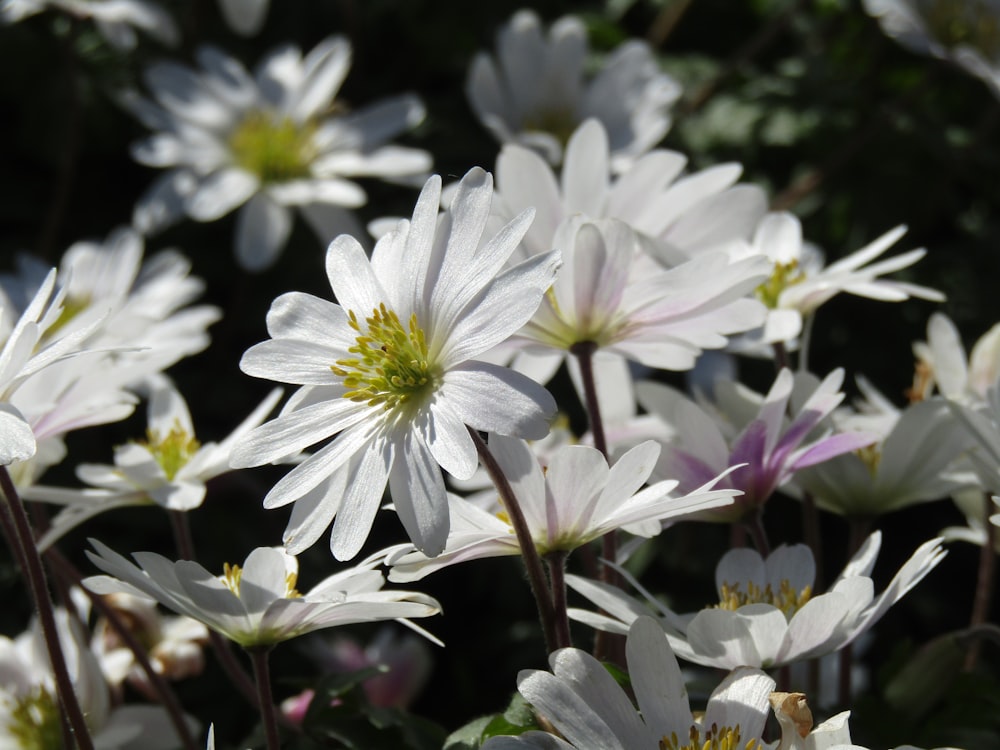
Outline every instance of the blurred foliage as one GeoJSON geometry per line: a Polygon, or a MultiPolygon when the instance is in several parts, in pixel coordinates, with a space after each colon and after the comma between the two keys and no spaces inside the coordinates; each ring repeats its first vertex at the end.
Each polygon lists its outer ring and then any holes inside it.
{"type": "MultiPolygon", "coordinates": [[[[1000,317],[996,291],[1000,270],[1000,107],[983,83],[942,61],[915,56],[884,36],[857,0],[614,0],[583,2],[549,0],[532,4],[547,21],[571,11],[583,15],[597,56],[629,37],[651,38],[665,68],[685,85],[665,146],[686,153],[693,168],[734,160],[744,165],[744,179],[767,187],[775,204],[800,216],[807,238],[838,259],[900,223],[910,228],[900,248],[927,246],[929,255],[899,277],[946,291],[945,312],[953,318],[969,344],[1000,317]]],[[[447,182],[477,164],[491,169],[498,148],[473,117],[462,93],[467,65],[476,50],[492,48],[496,28],[521,5],[507,0],[473,4],[462,0],[275,0],[263,33],[251,40],[236,38],[223,25],[213,1],[165,1],[181,22],[185,46],[170,52],[145,39],[132,54],[112,50],[90,26],[47,12],[0,31],[0,257],[8,270],[16,250],[31,250],[53,262],[78,238],[103,238],[116,225],[129,222],[134,200],[157,175],[132,161],[127,148],[144,130],[115,103],[123,87],[139,85],[144,65],[170,56],[190,61],[197,45],[211,39],[252,66],[268,49],[291,40],[306,50],[331,33],[347,34],[354,46],[354,63],[341,95],[349,107],[405,90],[420,92],[429,112],[426,122],[402,141],[430,150],[447,182]]],[[[428,626],[445,641],[432,681],[410,715],[367,706],[354,677],[324,681],[299,747],[437,747],[445,732],[487,714],[450,739],[447,747],[472,748],[492,726],[527,727],[516,706],[495,714],[508,699],[519,669],[545,665],[528,589],[515,560],[499,558],[450,569],[422,581],[420,588],[441,600],[446,615],[428,626]]],[[[224,436],[271,386],[240,374],[239,355],[265,336],[264,317],[273,297],[292,289],[328,295],[322,263],[324,247],[299,223],[277,267],[257,277],[240,272],[232,261],[233,216],[211,224],[183,223],[148,241],[149,251],[174,245],[184,251],[207,284],[205,299],[226,309],[211,349],[170,371],[186,394],[202,441],[224,436]]],[[[900,399],[912,375],[911,341],[923,338],[927,317],[937,306],[918,301],[897,305],[839,297],[817,315],[811,364],[821,374],[836,366],[867,375],[892,398],[900,399]]],[[[997,748],[1000,695],[996,649],[987,648],[979,671],[959,674],[918,717],[874,691],[859,699],[852,723],[857,741],[997,748]]],[[[883,686],[897,684],[919,644],[967,624],[978,552],[956,547],[941,567],[886,617],[863,658],[883,686]]],[[[261,510],[260,501],[281,470],[262,469],[216,479],[207,504],[192,515],[196,542],[204,565],[218,567],[260,544],[279,543],[286,514],[261,510]]],[[[714,564],[729,538],[726,528],[696,525],[666,532],[658,549],[641,560],[651,590],[669,592],[676,607],[701,606],[712,597],[714,564]]],[[[214,721],[220,748],[240,744],[255,720],[211,668],[205,679],[182,685],[182,696],[202,722],[214,721]]],[[[947,503],[895,513],[875,576],[883,583],[919,543],[962,518],[947,503]]],[[[64,547],[79,550],[87,536],[128,541],[132,549],[170,549],[159,509],[118,511],[69,536],[64,547]]],[[[83,460],[108,461],[113,446],[142,431],[143,414],[128,422],[71,439],[71,451],[83,460]]],[[[409,214],[416,193],[400,187],[367,183],[370,199],[359,218],[409,214]]],[[[27,617],[17,578],[8,562],[0,570],[4,633],[18,632],[27,617]]],[[[776,541],[800,540],[798,504],[777,498],[766,519],[776,541]]],[[[846,530],[838,519],[825,519],[828,577],[845,562],[846,530]]],[[[303,576],[313,582],[334,568],[324,541],[302,556],[303,576]]],[[[284,653],[274,666],[278,681],[307,673],[309,665],[284,653]]],[[[371,549],[400,540],[396,519],[382,518],[370,543],[371,549]]],[[[769,379],[767,366],[749,362],[745,371],[769,379]]],[[[591,632],[573,629],[577,644],[589,645],[591,632]]],[[[49,481],[74,481],[69,468],[49,481]]]]}

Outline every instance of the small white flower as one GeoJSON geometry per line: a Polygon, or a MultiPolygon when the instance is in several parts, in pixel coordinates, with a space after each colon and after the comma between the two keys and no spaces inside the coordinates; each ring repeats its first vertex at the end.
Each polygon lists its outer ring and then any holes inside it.
{"type": "Polygon", "coordinates": [[[337,435],[334,439],[276,483],[265,499],[268,509],[296,501],[284,541],[296,553],[312,545],[336,516],[331,537],[333,554],[342,560],[355,556],[365,541],[387,484],[402,522],[415,546],[431,556],[441,553],[448,534],[448,506],[440,467],[462,480],[471,477],[479,461],[468,428],[528,438],[544,437],[556,405],[546,390],[520,373],[474,359],[507,338],[530,318],[553,279],[559,261],[556,253],[537,256],[503,271],[532,216],[528,211],[492,237],[483,237],[492,199],[492,177],[476,168],[463,178],[449,212],[439,219],[440,179],[431,178],[420,195],[411,222],[400,222],[397,230],[379,239],[370,260],[356,240],[344,234],[333,241],[327,253],[327,275],[340,305],[302,293],[286,293],[273,302],[267,322],[271,338],[244,353],[240,368],[250,375],[301,385],[281,415],[248,434],[233,452],[233,467],[260,466],[337,435]]]}
{"type": "Polygon", "coordinates": [[[90,540],[99,554],[87,553],[92,563],[110,575],[87,578],[83,583],[92,591],[102,594],[120,593],[141,594],[154,599],[170,609],[199,621],[243,647],[268,646],[314,630],[354,623],[429,616],[440,612],[440,607],[435,600],[422,594],[405,591],[381,591],[385,578],[368,562],[328,577],[303,595],[296,590],[298,567],[296,558],[278,549],[264,547],[253,550],[242,566],[226,565],[224,575],[218,578],[193,561],[172,561],[151,552],[133,553],[138,567],[96,540],[90,540]]]}
{"type": "MultiPolygon", "coordinates": [[[[489,448],[510,481],[526,520],[532,538],[540,555],[575,549],[618,528],[649,538],[659,533],[663,522],[677,520],[692,513],[730,503],[735,490],[709,491],[703,487],[686,496],[673,496],[676,481],[663,481],[642,489],[655,465],[660,447],[650,440],[627,451],[611,466],[598,450],[584,445],[563,446],[552,454],[544,471],[528,445],[520,440],[491,435],[489,448]]],[[[391,581],[415,581],[443,567],[476,558],[521,554],[512,525],[494,493],[489,508],[451,495],[448,500],[454,521],[443,553],[430,559],[408,544],[386,551],[391,581]]]]}
{"type": "Polygon", "coordinates": [[[762,750],[761,738],[768,713],[768,697],[776,683],[758,669],[742,668],[732,671],[713,692],[699,721],[693,717],[680,668],[661,629],[650,617],[637,618],[628,631],[626,651],[630,681],[639,711],[604,665],[582,650],[564,647],[550,655],[551,673],[527,669],[518,675],[518,691],[562,736],[530,731],[515,737],[505,736],[490,737],[483,745],[483,750],[526,750],[533,747],[548,750],[680,750],[684,748],[719,747],[762,750]]]}
{"type": "Polygon", "coordinates": [[[133,157],[145,165],[171,169],[155,183],[135,208],[134,223],[142,232],[155,232],[186,214],[197,221],[213,221],[237,209],[235,253],[242,268],[258,272],[274,263],[292,230],[293,208],[298,207],[324,242],[330,236],[329,225],[343,219],[344,209],[362,206],[368,198],[353,178],[367,175],[400,182],[420,178],[430,169],[430,157],[425,151],[384,143],[423,120],[424,107],[414,95],[400,95],[345,114],[330,114],[336,94],[348,72],[352,49],[345,38],[329,37],[303,57],[299,49],[290,45],[272,51],[251,75],[238,61],[209,46],[198,50],[199,71],[174,63],[155,64],[145,71],[145,83],[155,102],[129,91],[124,102],[149,128],[159,132],[133,146],[133,157]]]}
{"type": "Polygon", "coordinates": [[[678,82],[660,70],[651,50],[645,43],[634,39],[619,46],[605,58],[601,69],[590,81],[584,81],[584,66],[589,55],[586,31],[579,17],[563,16],[550,27],[547,40],[543,35],[540,18],[532,10],[520,10],[498,31],[496,58],[480,52],[471,64],[466,85],[466,93],[478,118],[501,144],[517,143],[541,153],[552,165],[562,162],[563,149],[576,127],[590,117],[602,122],[610,137],[612,157],[619,170],[663,139],[670,126],[670,107],[682,93],[678,82]]]}
{"type": "MultiPolygon", "coordinates": [[[[630,575],[624,573],[654,608],[677,656],[701,665],[731,669],[741,664],[769,668],[817,657],[839,650],[875,624],[887,610],[930,572],[945,555],[940,538],[926,542],[918,548],[880,595],[876,596],[870,575],[880,547],[882,535],[877,531],[868,538],[826,594],[814,594],[815,563],[806,545],[781,546],[764,559],[753,549],[741,548],[728,551],[715,570],[720,602],[695,613],[676,614],[643,589],[630,575]]],[[[621,633],[645,610],[643,603],[628,596],[616,587],[575,576],[567,576],[567,584],[609,614],[599,614],[582,610],[570,610],[570,616],[602,630],[621,633]]]]}
{"type": "Polygon", "coordinates": [[[979,338],[967,356],[960,334],[953,322],[944,313],[936,312],[929,319],[927,329],[927,342],[914,342],[913,351],[918,361],[913,398],[927,398],[935,385],[941,394],[951,399],[968,400],[983,400],[989,387],[1000,378],[1000,323],[994,325],[979,338]]]}

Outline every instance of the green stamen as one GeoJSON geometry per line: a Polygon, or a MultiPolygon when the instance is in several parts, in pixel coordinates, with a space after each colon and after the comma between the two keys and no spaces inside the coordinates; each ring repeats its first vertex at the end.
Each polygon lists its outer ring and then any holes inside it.
{"type": "Polygon", "coordinates": [[[348,391],[343,397],[372,406],[382,405],[386,411],[405,404],[435,388],[440,373],[429,362],[427,345],[424,332],[419,325],[415,314],[411,315],[407,329],[403,326],[395,312],[380,304],[364,322],[364,331],[354,311],[349,311],[349,324],[358,334],[355,345],[347,350],[357,357],[338,359],[331,369],[343,382],[348,391]]]}
{"type": "Polygon", "coordinates": [[[315,123],[298,123],[288,117],[262,111],[250,112],[231,136],[229,142],[236,164],[257,175],[263,183],[282,182],[310,176],[310,165],[317,155],[313,138],[316,130],[315,123]]]}
{"type": "Polygon", "coordinates": [[[693,725],[689,731],[688,741],[682,745],[675,732],[661,738],[659,742],[659,750],[759,750],[762,746],[760,741],[752,739],[742,745],[740,726],[719,728],[715,723],[710,728],[704,731],[693,725]]]}
{"type": "Polygon", "coordinates": [[[763,590],[751,581],[747,583],[746,592],[742,591],[739,583],[733,584],[726,582],[722,584],[720,601],[717,608],[733,611],[747,604],[760,603],[769,604],[776,607],[789,617],[799,610],[811,597],[811,586],[806,586],[800,591],[795,591],[786,579],[781,581],[778,592],[774,592],[768,583],[763,590]]]}
{"type": "Polygon", "coordinates": [[[200,449],[200,444],[194,437],[186,432],[176,420],[169,433],[163,435],[153,430],[147,430],[147,440],[137,442],[150,452],[161,467],[169,480],[173,480],[177,473],[191,458],[200,449]]]}
{"type": "Polygon", "coordinates": [[[787,263],[776,263],[769,279],[760,285],[755,291],[756,297],[770,309],[776,309],[782,292],[789,287],[805,280],[805,275],[799,268],[797,260],[793,259],[787,263]]]}

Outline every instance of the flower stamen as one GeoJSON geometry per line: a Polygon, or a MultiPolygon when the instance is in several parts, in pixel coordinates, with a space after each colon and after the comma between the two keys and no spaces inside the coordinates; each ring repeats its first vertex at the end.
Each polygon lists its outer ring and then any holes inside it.
{"type": "Polygon", "coordinates": [[[311,174],[310,167],[317,154],[314,138],[316,126],[313,122],[299,123],[288,117],[265,111],[254,111],[247,114],[230,137],[229,144],[236,164],[259,177],[263,183],[281,182],[307,177],[311,174]]]}
{"type": "Polygon", "coordinates": [[[805,280],[806,276],[801,270],[797,258],[786,263],[776,262],[770,277],[755,290],[756,298],[770,309],[777,309],[781,293],[787,288],[805,280]]]}
{"type": "Polygon", "coordinates": [[[784,579],[780,583],[779,589],[776,593],[769,583],[762,589],[753,582],[747,582],[745,592],[741,588],[741,584],[724,582],[721,586],[721,592],[720,601],[717,608],[733,611],[748,604],[761,603],[772,605],[780,610],[789,617],[802,608],[811,597],[811,586],[807,585],[799,591],[794,590],[788,580],[784,579]]]}
{"type": "Polygon", "coordinates": [[[740,726],[719,728],[715,723],[709,729],[703,730],[695,725],[690,726],[688,741],[682,745],[675,732],[661,738],[659,742],[659,750],[759,750],[762,746],[761,742],[755,739],[747,740],[745,744],[742,743],[740,726]]]}

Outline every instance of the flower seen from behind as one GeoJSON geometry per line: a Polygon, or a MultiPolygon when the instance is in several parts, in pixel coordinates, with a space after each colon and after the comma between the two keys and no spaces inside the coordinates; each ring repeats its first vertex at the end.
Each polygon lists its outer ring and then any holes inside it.
{"type": "Polygon", "coordinates": [[[556,404],[546,390],[525,376],[474,358],[505,340],[531,317],[553,279],[559,261],[556,253],[536,256],[504,270],[532,215],[527,211],[491,237],[484,236],[492,195],[492,177],[476,168],[463,178],[448,212],[439,218],[440,178],[432,177],[422,191],[412,218],[379,240],[370,260],[356,240],[344,234],[332,242],[327,254],[327,273],[339,305],[294,291],[275,300],[268,315],[269,339],[244,353],[240,368],[250,375],[301,385],[279,417],[250,432],[233,451],[234,467],[263,465],[336,436],[277,483],[264,500],[269,509],[296,502],[284,539],[293,553],[309,547],[334,519],[330,546],[340,560],[355,556],[365,541],[387,484],[398,514],[413,543],[429,557],[444,549],[450,521],[441,467],[459,479],[469,479],[479,462],[468,428],[527,438],[544,438],[556,404]]]}
{"type": "Polygon", "coordinates": [[[138,593],[154,599],[171,610],[199,621],[243,647],[269,646],[315,630],[354,623],[430,616],[441,610],[436,600],[422,594],[404,591],[382,591],[384,577],[369,564],[362,564],[329,577],[304,594],[297,591],[298,564],[296,558],[278,549],[264,547],[253,550],[242,566],[226,564],[223,576],[215,576],[197,563],[184,560],[172,562],[157,554],[146,552],[133,553],[137,566],[98,541],[91,541],[98,554],[86,553],[93,563],[109,575],[88,578],[84,584],[97,594],[138,593]]]}

